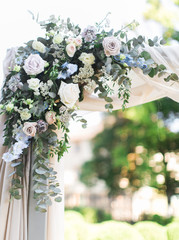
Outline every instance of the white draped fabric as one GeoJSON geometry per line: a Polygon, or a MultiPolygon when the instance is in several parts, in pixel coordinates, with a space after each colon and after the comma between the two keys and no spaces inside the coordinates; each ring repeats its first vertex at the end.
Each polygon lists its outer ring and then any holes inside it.
{"type": "MultiPolygon", "coordinates": [[[[131,107],[145,103],[165,97],[169,97],[175,101],[179,102],[179,82],[165,82],[162,77],[157,77],[151,78],[147,75],[144,75],[140,69],[135,68],[130,72],[130,76],[132,80],[131,94],[129,102],[127,107],[131,107]]],[[[153,59],[156,63],[165,65],[169,73],[175,73],[179,76],[179,44],[174,46],[160,47],[152,48],[146,47],[147,50],[151,55],[153,59]]],[[[86,95],[84,101],[78,104],[81,110],[98,111],[105,111],[105,101],[93,95],[86,95]]],[[[113,99],[113,104],[114,110],[121,108],[122,102],[114,94],[113,99]]]]}
{"type": "MultiPolygon", "coordinates": [[[[32,158],[30,151],[27,156],[24,157],[25,170],[24,172],[25,176],[23,182],[24,187],[22,195],[22,200],[9,201],[9,195],[8,190],[10,186],[10,177],[7,176],[12,172],[12,170],[9,164],[3,162],[2,155],[6,150],[6,148],[2,146],[2,142],[4,118],[2,115],[0,121],[1,125],[0,126],[1,143],[0,150],[0,240],[32,240],[36,239],[41,240],[63,240],[64,224],[63,218],[64,210],[64,202],[60,203],[55,203],[48,209],[46,225],[44,225],[45,237],[44,239],[38,238],[34,233],[34,237],[28,238],[28,227],[30,221],[36,221],[36,218],[28,220],[29,192],[31,192],[29,185],[29,181],[30,163],[32,158]]],[[[141,70],[134,69],[131,73],[132,82],[131,95],[129,103],[127,107],[129,107],[141,104],[165,97],[168,97],[178,102],[179,102],[179,82],[165,82],[162,77],[160,78],[156,77],[152,78],[142,74],[141,70]]],[[[179,75],[179,45],[169,47],[147,48],[155,62],[165,65],[170,72],[173,72],[179,75]]],[[[86,95],[84,101],[78,103],[80,110],[93,111],[105,111],[105,101],[92,95],[86,95]]],[[[63,190],[63,161],[59,164],[56,160],[55,166],[61,183],[61,187],[63,190]]],[[[114,94],[113,99],[113,103],[114,109],[121,109],[121,102],[114,94]]],[[[51,161],[55,162],[55,158],[51,161]]]]}

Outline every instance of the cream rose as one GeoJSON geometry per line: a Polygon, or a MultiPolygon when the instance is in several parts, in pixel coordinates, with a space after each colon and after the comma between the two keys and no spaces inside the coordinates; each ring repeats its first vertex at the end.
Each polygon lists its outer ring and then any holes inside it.
{"type": "Polygon", "coordinates": [[[84,65],[91,65],[95,63],[95,58],[93,54],[91,53],[87,53],[83,52],[83,54],[82,52],[79,58],[79,60],[83,62],[84,65]]]}
{"type": "Polygon", "coordinates": [[[35,41],[37,40],[33,41],[32,46],[32,48],[36,50],[41,53],[45,53],[46,49],[45,51],[46,48],[44,44],[39,41],[35,41]]]}
{"type": "Polygon", "coordinates": [[[66,51],[69,57],[73,57],[76,51],[76,47],[75,44],[71,43],[69,43],[66,47],[66,51]]]}
{"type": "Polygon", "coordinates": [[[26,120],[27,120],[31,117],[31,113],[28,112],[30,111],[26,108],[27,109],[23,109],[20,113],[20,116],[23,121],[26,120]]]}
{"type": "Polygon", "coordinates": [[[56,121],[56,112],[52,111],[48,111],[47,113],[46,111],[45,118],[46,122],[50,125],[55,123],[56,121]]]}
{"type": "Polygon", "coordinates": [[[27,81],[29,88],[35,91],[37,91],[39,89],[40,85],[40,80],[37,78],[32,78],[28,80],[27,81]]]}
{"type": "Polygon", "coordinates": [[[62,81],[59,89],[58,93],[61,99],[61,102],[65,104],[68,108],[72,108],[75,104],[78,99],[79,99],[79,95],[80,91],[78,85],[79,84],[72,84],[74,83],[66,84],[66,83],[62,81]]]}
{"type": "Polygon", "coordinates": [[[112,56],[110,55],[114,56],[120,53],[120,49],[121,45],[120,41],[115,37],[113,36],[109,37],[105,37],[102,43],[104,48],[104,53],[105,51],[106,56],[112,56]]]}
{"type": "Polygon", "coordinates": [[[12,103],[10,103],[6,105],[6,111],[10,112],[14,107],[14,104],[12,103]]]}
{"type": "Polygon", "coordinates": [[[34,137],[36,133],[37,129],[36,128],[37,123],[35,122],[25,122],[23,127],[23,131],[27,136],[34,137]]]}
{"type": "Polygon", "coordinates": [[[25,61],[25,63],[23,67],[25,71],[27,74],[28,75],[36,75],[44,71],[45,61],[38,55],[40,54],[30,54],[28,58],[25,61]]]}
{"type": "Polygon", "coordinates": [[[60,34],[58,34],[54,36],[53,39],[53,43],[56,44],[60,44],[63,40],[63,36],[60,34]]]}

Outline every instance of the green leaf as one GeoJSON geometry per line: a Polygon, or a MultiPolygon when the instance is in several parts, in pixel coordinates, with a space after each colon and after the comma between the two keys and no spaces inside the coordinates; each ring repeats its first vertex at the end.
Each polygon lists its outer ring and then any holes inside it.
{"type": "Polygon", "coordinates": [[[145,39],[143,39],[145,38],[140,35],[137,39],[137,40],[140,45],[143,41],[144,42],[145,39]]]}
{"type": "Polygon", "coordinates": [[[142,57],[146,60],[151,59],[151,55],[146,51],[142,51],[144,52],[141,52],[140,56],[141,54],[141,58],[142,57]]]}
{"type": "Polygon", "coordinates": [[[111,104],[106,104],[105,107],[107,109],[113,109],[113,105],[111,104]]]}
{"type": "Polygon", "coordinates": [[[124,38],[126,34],[123,32],[121,32],[120,37],[121,38],[123,39],[124,38]]]}
{"type": "Polygon", "coordinates": [[[60,197],[58,197],[56,198],[55,199],[56,202],[61,202],[62,200],[62,198],[60,197]]]}
{"type": "Polygon", "coordinates": [[[160,42],[161,46],[162,45],[166,44],[166,42],[163,38],[160,42]]]}
{"type": "Polygon", "coordinates": [[[21,199],[23,197],[20,195],[16,195],[13,197],[17,200],[21,199]]]}
{"type": "Polygon", "coordinates": [[[99,99],[100,98],[104,98],[108,95],[107,91],[105,91],[103,92],[98,94],[99,99]]]}
{"type": "Polygon", "coordinates": [[[35,169],[35,171],[36,173],[42,175],[40,174],[44,174],[48,171],[42,168],[37,168],[39,169],[35,169]]]}
{"type": "Polygon", "coordinates": [[[154,42],[150,39],[148,41],[149,46],[152,47],[154,46],[154,42]]]}
{"type": "Polygon", "coordinates": [[[146,59],[146,64],[149,65],[153,64],[154,63],[153,59],[148,59],[147,61],[146,59]]]}
{"type": "Polygon", "coordinates": [[[159,68],[159,70],[166,70],[166,67],[162,64],[158,66],[159,68]]]}
{"type": "Polygon", "coordinates": [[[45,192],[41,189],[35,189],[34,192],[38,194],[45,192]]]}
{"type": "Polygon", "coordinates": [[[155,36],[153,40],[154,43],[157,43],[158,39],[158,36],[155,36]]]}
{"type": "Polygon", "coordinates": [[[179,79],[177,75],[178,74],[173,73],[170,75],[170,79],[174,81],[177,81],[179,79]]]}
{"type": "Polygon", "coordinates": [[[53,92],[49,92],[48,94],[51,98],[55,98],[56,96],[57,95],[53,92]]]}
{"type": "Polygon", "coordinates": [[[55,193],[60,193],[62,191],[58,188],[54,188],[53,191],[55,193]]]}
{"type": "Polygon", "coordinates": [[[23,163],[21,162],[16,162],[18,163],[13,163],[12,162],[11,167],[15,167],[23,163]]]}
{"type": "Polygon", "coordinates": [[[149,74],[149,75],[151,78],[155,76],[156,74],[156,70],[153,68],[152,68],[149,74]]]}
{"type": "Polygon", "coordinates": [[[113,99],[109,97],[105,97],[105,101],[108,102],[113,102],[113,99]]]}

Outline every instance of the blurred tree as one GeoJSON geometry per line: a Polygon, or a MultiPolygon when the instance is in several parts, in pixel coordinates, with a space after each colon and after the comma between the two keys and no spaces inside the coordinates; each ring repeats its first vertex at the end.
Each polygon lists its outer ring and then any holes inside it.
{"type": "Polygon", "coordinates": [[[174,170],[167,171],[170,156],[169,153],[176,153],[179,148],[179,133],[172,133],[165,124],[172,114],[178,115],[179,104],[169,99],[164,99],[158,101],[127,109],[124,112],[118,111],[108,116],[105,125],[105,130],[96,136],[93,141],[93,159],[87,162],[82,166],[81,177],[81,181],[82,181],[89,186],[95,185],[97,179],[103,179],[109,189],[109,195],[116,195],[128,192],[132,193],[142,186],[149,186],[157,188],[168,197],[168,201],[170,204],[170,197],[174,194],[179,183],[177,181],[177,177],[174,170]]]}
{"type": "Polygon", "coordinates": [[[179,0],[169,0],[165,1],[159,0],[147,0],[147,1],[149,5],[148,9],[145,11],[144,16],[145,18],[149,20],[153,20],[159,23],[163,26],[164,30],[164,39],[166,40],[173,39],[179,41],[179,31],[177,28],[179,25],[179,0]]]}

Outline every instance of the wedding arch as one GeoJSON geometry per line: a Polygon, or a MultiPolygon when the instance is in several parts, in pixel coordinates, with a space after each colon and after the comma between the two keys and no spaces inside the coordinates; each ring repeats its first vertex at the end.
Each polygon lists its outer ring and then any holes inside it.
{"type": "Polygon", "coordinates": [[[29,240],[33,239],[46,240],[63,240],[64,224],[63,216],[64,210],[63,183],[63,155],[67,150],[69,145],[68,132],[68,125],[71,118],[82,123],[83,128],[87,125],[87,121],[78,115],[78,110],[93,111],[111,111],[141,104],[165,97],[169,97],[179,103],[179,45],[171,46],[160,46],[165,42],[157,37],[150,39],[140,36],[128,39],[128,32],[134,29],[138,24],[134,21],[118,31],[106,29],[105,19],[94,26],[88,26],[83,30],[77,25],[72,24],[70,19],[65,20],[52,16],[46,21],[40,22],[41,27],[45,29],[45,37],[40,37],[36,40],[29,41],[25,46],[9,49],[4,62],[4,73],[5,77],[0,108],[1,112],[1,119],[0,132],[1,136],[0,159],[0,240],[29,240]]]}

